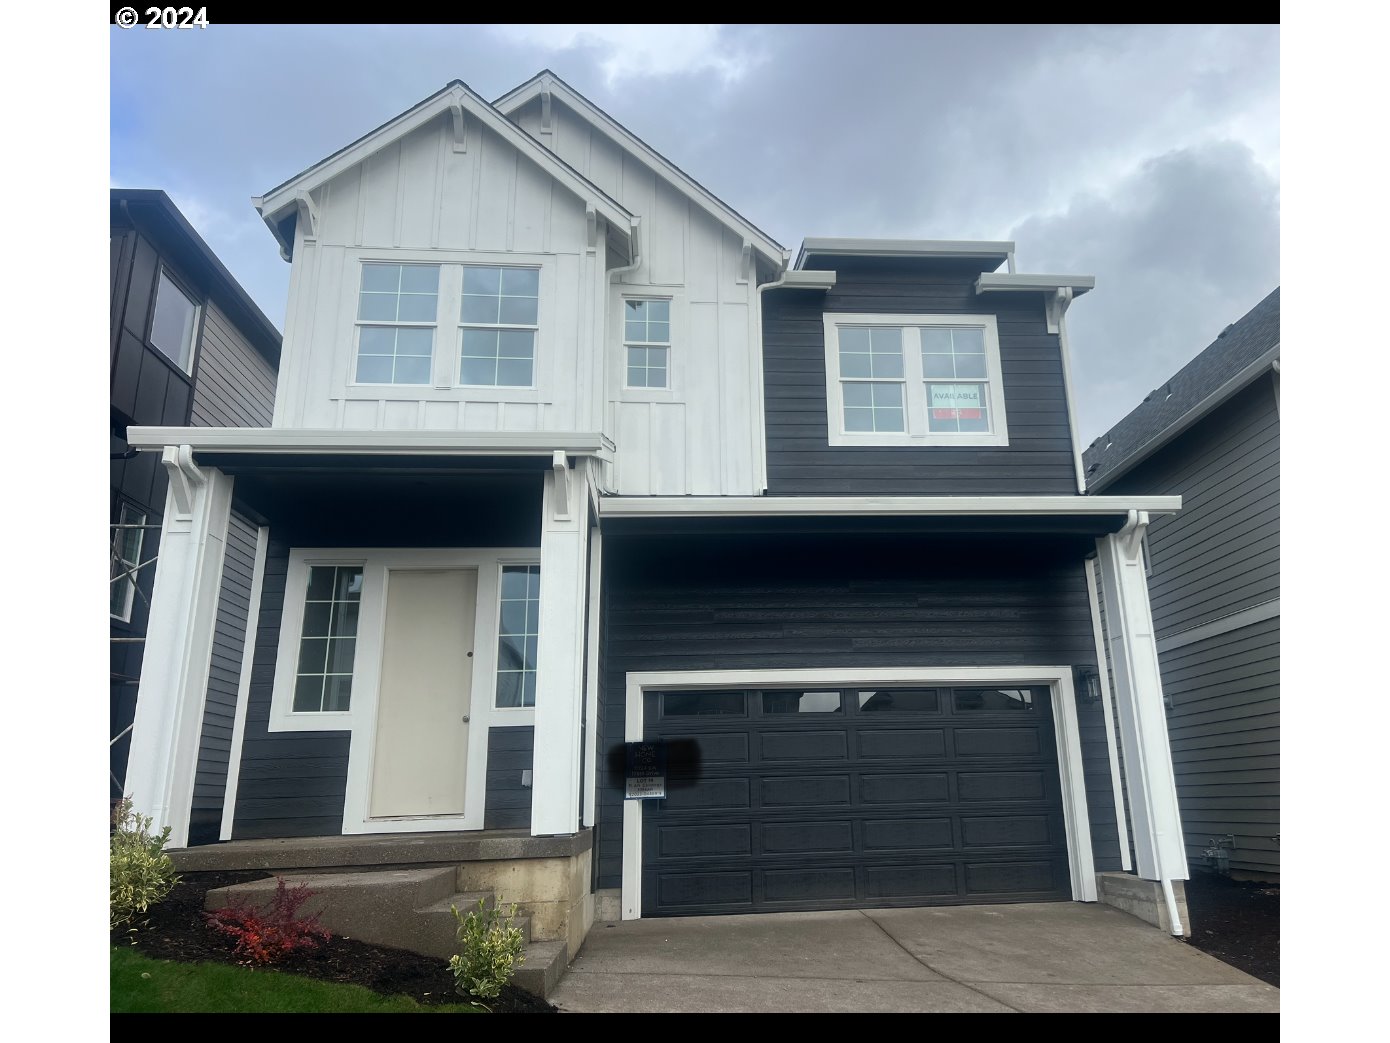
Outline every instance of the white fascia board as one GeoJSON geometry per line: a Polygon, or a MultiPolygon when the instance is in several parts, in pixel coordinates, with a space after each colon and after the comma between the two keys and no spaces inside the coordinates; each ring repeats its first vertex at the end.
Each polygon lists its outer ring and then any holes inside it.
{"type": "Polygon", "coordinates": [[[634,215],[615,200],[589,181],[461,83],[455,82],[344,148],[252,201],[268,225],[296,203],[299,193],[310,192],[349,169],[361,163],[386,146],[443,114],[455,103],[529,158],[623,233],[630,237],[634,215]]]}
{"type": "Polygon", "coordinates": [[[1126,516],[1132,511],[1146,511],[1151,514],[1169,514],[1181,510],[1182,496],[1074,496],[798,497],[714,497],[710,496],[648,497],[606,497],[600,501],[601,517],[691,518],[803,516],[1104,516],[1126,516]]]}
{"type": "Polygon", "coordinates": [[[189,445],[194,453],[205,452],[260,454],[468,456],[550,456],[557,450],[571,456],[608,456],[615,445],[601,433],[577,432],[537,432],[475,433],[471,432],[261,428],[133,427],[128,429],[127,444],[139,450],[161,450],[166,446],[189,445]]]}
{"type": "Polygon", "coordinates": [[[736,231],[762,255],[780,269],[785,261],[786,252],[782,246],[606,113],[554,76],[543,73],[492,102],[495,109],[508,116],[545,92],[557,95],[577,114],[615,139],[653,171],[685,194],[714,219],[736,231]]]}
{"type": "Polygon", "coordinates": [[[1054,291],[1070,287],[1075,298],[1095,288],[1094,276],[1039,274],[1022,274],[1002,272],[980,274],[976,282],[976,293],[997,292],[1019,292],[1054,291]]]}
{"type": "Polygon", "coordinates": [[[825,291],[833,288],[837,280],[837,273],[833,271],[805,270],[787,270],[775,284],[775,288],[816,290],[825,291]]]}
{"type": "Polygon", "coordinates": [[[820,237],[804,239],[793,267],[800,270],[810,255],[897,258],[970,258],[995,259],[1002,262],[1015,252],[1015,243],[1011,241],[937,240],[912,240],[820,237]]]}
{"type": "Polygon", "coordinates": [[[1280,356],[1280,346],[1277,342],[1271,349],[1229,379],[1179,417],[1153,438],[1134,451],[1113,470],[1106,473],[1092,486],[1098,490],[1109,486],[1180,436],[1220,406],[1267,373],[1276,371],[1280,356]]]}

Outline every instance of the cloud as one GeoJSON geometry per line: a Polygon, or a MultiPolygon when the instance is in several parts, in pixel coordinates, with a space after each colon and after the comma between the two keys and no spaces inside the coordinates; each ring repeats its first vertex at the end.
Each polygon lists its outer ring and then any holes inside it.
{"type": "Polygon", "coordinates": [[[532,45],[559,55],[575,51],[591,51],[609,87],[629,79],[711,71],[726,84],[739,80],[761,58],[753,48],[732,45],[719,26],[710,24],[673,24],[651,25],[617,24],[586,25],[574,24],[518,24],[493,27],[503,39],[532,45]]]}
{"type": "Polygon", "coordinates": [[[1279,284],[1279,193],[1277,183],[1246,145],[1222,141],[1170,152],[1147,160],[1104,192],[1079,195],[1061,212],[1029,218],[1013,230],[1020,270],[1097,275],[1097,289],[1072,305],[1068,319],[1078,397],[1078,425],[1086,443],[1110,427],[1279,284]]]}

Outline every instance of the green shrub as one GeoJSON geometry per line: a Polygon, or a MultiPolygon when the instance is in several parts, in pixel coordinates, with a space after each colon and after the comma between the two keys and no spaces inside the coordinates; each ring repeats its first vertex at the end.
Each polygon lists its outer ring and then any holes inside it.
{"type": "Polygon", "coordinates": [[[114,929],[129,922],[166,897],[178,881],[172,861],[163,849],[170,835],[168,826],[156,835],[150,834],[151,818],[137,814],[128,800],[121,800],[113,810],[110,843],[110,927],[114,929]]]}
{"type": "Polygon", "coordinates": [[[463,915],[455,906],[450,907],[458,923],[457,937],[462,953],[450,958],[449,964],[459,993],[483,999],[495,999],[513,976],[515,965],[524,961],[522,932],[512,924],[517,909],[514,903],[504,915],[499,905],[489,909],[481,899],[476,908],[463,915]]]}

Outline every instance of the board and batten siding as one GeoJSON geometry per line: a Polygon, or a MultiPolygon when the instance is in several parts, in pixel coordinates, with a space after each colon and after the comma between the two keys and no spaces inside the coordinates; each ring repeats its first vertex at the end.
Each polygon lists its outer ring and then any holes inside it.
{"type": "MultiPolygon", "coordinates": [[[[596,887],[621,887],[623,774],[620,753],[625,737],[626,674],[635,671],[920,666],[1097,664],[1082,562],[1085,540],[935,538],[896,535],[668,537],[606,537],[604,545],[604,677],[599,706],[596,887]]],[[[1097,871],[1119,869],[1119,849],[1104,721],[1100,705],[1077,705],[1089,815],[1097,871]]]]}
{"type": "Polygon", "coordinates": [[[1235,836],[1230,868],[1256,876],[1277,877],[1279,870],[1279,431],[1279,411],[1271,378],[1266,377],[1238,394],[1147,461],[1105,488],[1105,494],[1181,494],[1183,512],[1154,519],[1148,533],[1149,585],[1165,694],[1172,704],[1167,717],[1189,865],[1205,866],[1204,852],[1212,838],[1235,836]],[[1272,616],[1230,628],[1222,620],[1253,609],[1272,616]]]}
{"type": "Polygon", "coordinates": [[[1047,332],[1042,294],[977,296],[973,289],[979,266],[872,259],[839,261],[836,285],[824,294],[797,289],[765,292],[762,315],[769,495],[1035,495],[1074,494],[1077,490],[1059,338],[1047,332]],[[997,319],[1009,444],[1002,447],[830,446],[823,317],[826,312],[905,314],[992,314],[997,319]]]}
{"type": "Polygon", "coordinates": [[[272,421],[276,386],[276,368],[257,351],[213,300],[207,303],[199,351],[199,364],[193,394],[190,422],[192,426],[227,427],[269,427],[272,421]]]}
{"type": "Polygon", "coordinates": [[[235,510],[230,516],[214,632],[201,735],[191,806],[188,845],[217,842],[221,825],[235,713],[248,623],[251,590],[259,528],[235,510]]]}
{"type": "Polygon", "coordinates": [[[539,98],[513,113],[511,119],[642,220],[640,263],[609,288],[605,348],[607,426],[619,448],[613,465],[615,492],[631,495],[745,495],[763,492],[763,433],[759,392],[761,372],[755,316],[756,279],[743,268],[742,237],[715,219],[643,160],[557,99],[552,102],[550,127],[543,130],[539,98]],[[626,389],[622,313],[624,297],[669,297],[672,302],[671,390],[626,389]]]}

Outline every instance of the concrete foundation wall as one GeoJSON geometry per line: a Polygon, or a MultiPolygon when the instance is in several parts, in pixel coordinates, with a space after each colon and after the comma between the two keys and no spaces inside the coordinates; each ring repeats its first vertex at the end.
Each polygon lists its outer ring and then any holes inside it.
{"type": "Polygon", "coordinates": [[[520,912],[531,917],[532,935],[537,940],[567,941],[571,956],[576,954],[594,920],[594,897],[589,891],[591,868],[591,849],[587,848],[572,856],[470,862],[458,866],[456,882],[459,891],[491,891],[503,908],[515,903],[520,912]]]}
{"type": "MultiPolygon", "coordinates": [[[[1132,874],[1119,872],[1104,872],[1097,875],[1099,901],[1115,907],[1165,931],[1171,931],[1171,922],[1161,886],[1158,882],[1146,880],[1132,874]]],[[[1191,937],[1192,930],[1183,881],[1173,881],[1177,909],[1185,937],[1191,937]]]]}

